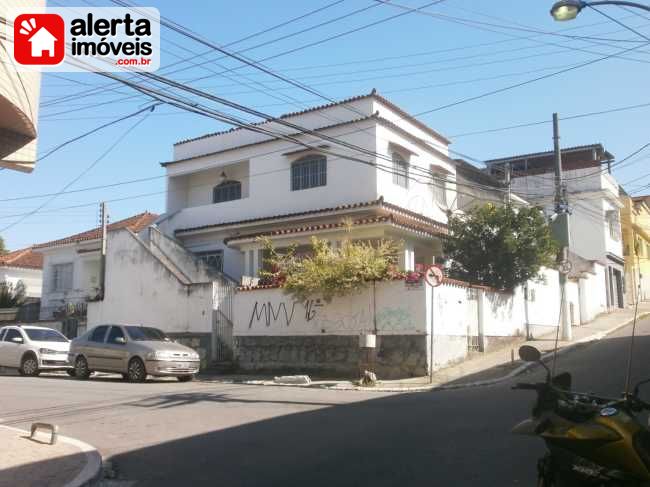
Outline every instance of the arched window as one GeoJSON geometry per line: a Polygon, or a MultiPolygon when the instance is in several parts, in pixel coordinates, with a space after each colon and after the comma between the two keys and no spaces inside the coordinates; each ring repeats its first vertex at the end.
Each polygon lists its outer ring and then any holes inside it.
{"type": "Polygon", "coordinates": [[[239,181],[229,180],[221,183],[213,188],[213,203],[217,203],[241,199],[241,184],[239,181]]]}
{"type": "Polygon", "coordinates": [[[398,185],[404,188],[408,188],[409,169],[409,165],[407,161],[397,152],[393,152],[392,156],[393,166],[393,182],[398,185]]]}
{"type": "Polygon", "coordinates": [[[291,190],[296,191],[321,186],[325,186],[327,182],[327,162],[325,156],[317,155],[308,155],[292,163],[291,170],[291,190]]]}

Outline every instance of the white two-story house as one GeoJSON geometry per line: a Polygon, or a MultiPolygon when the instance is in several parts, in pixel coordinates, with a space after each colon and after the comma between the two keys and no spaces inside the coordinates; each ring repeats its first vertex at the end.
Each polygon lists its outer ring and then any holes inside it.
{"type": "Polygon", "coordinates": [[[448,140],[374,91],[368,94],[282,116],[257,127],[291,138],[236,128],[175,143],[173,160],[161,164],[167,172],[167,213],[158,223],[159,228],[209,264],[240,282],[252,283],[264,263],[259,236],[268,236],[278,249],[290,244],[307,245],[312,234],[327,239],[335,245],[347,236],[344,220],[352,221],[351,239],[370,239],[390,238],[404,242],[399,258],[400,267],[411,271],[418,264],[430,264],[442,251],[440,236],[446,232],[447,213],[455,208],[455,163],[448,155],[448,140]]]}
{"type": "MultiPolygon", "coordinates": [[[[587,313],[591,318],[596,312],[624,306],[624,261],[621,232],[619,186],[610,171],[614,156],[599,143],[562,149],[562,170],[570,212],[570,252],[589,262],[595,263],[594,272],[603,273],[600,288],[588,291],[595,299],[590,300],[597,309],[587,313]]],[[[532,203],[542,206],[550,217],[554,211],[555,177],[553,151],[506,157],[487,161],[489,172],[496,177],[503,177],[509,165],[512,175],[512,190],[532,203]]],[[[578,266],[577,260],[573,265],[578,266]]]]}

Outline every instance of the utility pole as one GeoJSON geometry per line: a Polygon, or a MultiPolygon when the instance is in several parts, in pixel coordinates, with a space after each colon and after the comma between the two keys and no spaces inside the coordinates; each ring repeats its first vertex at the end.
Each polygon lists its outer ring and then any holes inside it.
{"type": "Polygon", "coordinates": [[[506,200],[506,204],[509,205],[511,204],[511,172],[512,170],[511,163],[506,163],[505,168],[505,182],[507,186],[506,200]]]}
{"type": "Polygon", "coordinates": [[[555,170],[555,208],[556,218],[553,223],[552,227],[554,235],[560,246],[560,251],[558,260],[560,264],[559,280],[560,288],[560,300],[561,332],[562,340],[569,341],[572,339],[572,331],[568,313],[567,286],[569,265],[568,267],[568,251],[570,240],[568,203],[566,197],[566,191],[563,181],[561,151],[560,146],[559,125],[557,113],[553,113],[553,132],[554,148],[555,170]]]}
{"type": "Polygon", "coordinates": [[[107,223],[108,217],[106,209],[106,202],[100,202],[100,221],[101,243],[100,268],[100,291],[99,295],[101,300],[103,300],[105,295],[105,286],[106,264],[106,249],[107,223]]]}

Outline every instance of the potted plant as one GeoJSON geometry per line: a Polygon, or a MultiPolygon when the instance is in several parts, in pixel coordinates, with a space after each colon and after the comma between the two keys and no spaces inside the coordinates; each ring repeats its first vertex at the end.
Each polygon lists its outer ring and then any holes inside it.
{"type": "Polygon", "coordinates": [[[11,321],[15,320],[20,306],[24,303],[26,297],[25,294],[25,286],[22,281],[18,281],[15,286],[11,283],[3,282],[0,283],[0,321],[11,321]]]}

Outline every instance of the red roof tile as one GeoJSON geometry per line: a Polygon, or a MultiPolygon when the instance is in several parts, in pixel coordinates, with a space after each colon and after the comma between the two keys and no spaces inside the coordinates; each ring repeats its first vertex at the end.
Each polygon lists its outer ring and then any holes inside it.
{"type": "Polygon", "coordinates": [[[0,266],[35,269],[42,269],[43,265],[43,258],[42,254],[33,251],[31,247],[24,249],[18,250],[7,253],[0,256],[0,266]]]}
{"type": "MultiPolygon", "coordinates": [[[[359,219],[352,222],[352,226],[360,226],[385,223],[391,224],[411,230],[427,234],[431,236],[443,235],[447,233],[440,224],[440,226],[423,224],[404,218],[394,214],[379,216],[371,216],[359,219]]],[[[231,237],[223,240],[226,245],[231,241],[242,240],[247,240],[265,236],[278,236],[291,234],[306,233],[323,230],[343,228],[347,226],[347,222],[336,222],[332,223],[316,224],[275,230],[259,232],[231,237]]]]}
{"type": "MultiPolygon", "coordinates": [[[[149,226],[158,218],[158,214],[144,212],[122,220],[109,224],[107,228],[110,231],[127,228],[136,233],[149,226]]],[[[60,239],[44,243],[38,244],[32,247],[36,249],[69,244],[98,239],[101,237],[101,228],[98,227],[84,232],[60,239]]]]}

